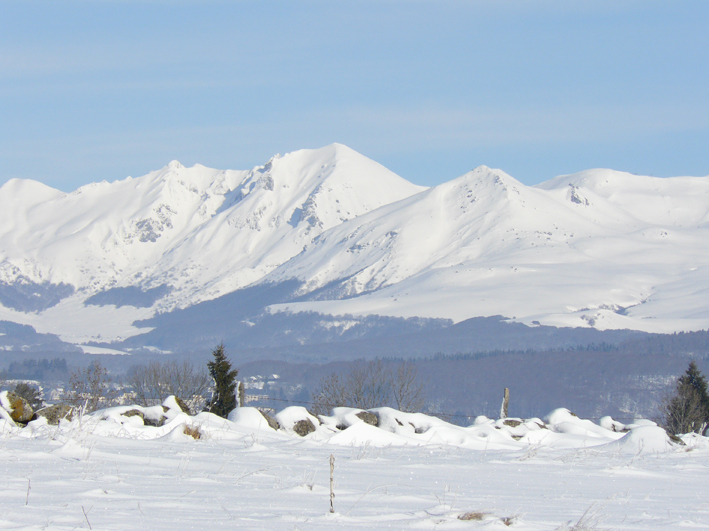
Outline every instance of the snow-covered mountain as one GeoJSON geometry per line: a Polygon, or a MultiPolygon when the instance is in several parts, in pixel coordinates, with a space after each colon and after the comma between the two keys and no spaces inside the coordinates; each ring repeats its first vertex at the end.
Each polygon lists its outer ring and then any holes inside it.
{"type": "Polygon", "coordinates": [[[561,177],[530,188],[501,171],[480,167],[459,178],[341,224],[324,234],[308,252],[297,256],[266,278],[275,280],[295,275],[306,283],[301,290],[312,294],[314,301],[280,306],[291,310],[306,309],[329,313],[375,313],[404,316],[447,317],[457,321],[480,315],[505,315],[529,324],[626,328],[656,332],[707,328],[709,318],[709,178],[653,178],[606,170],[593,170],[561,177]]]}
{"type": "Polygon", "coordinates": [[[137,318],[215,298],[251,284],[296,255],[318,235],[342,222],[423,190],[345,146],[336,144],[317,150],[304,150],[276,157],[250,171],[220,171],[197,165],[187,169],[175,161],[141,178],[89,184],[68,195],[33,181],[11,180],[0,189],[0,271],[2,315],[7,320],[37,325],[70,339],[93,335],[114,336],[129,335],[131,331],[118,332],[137,318]],[[104,303],[116,299],[124,303],[118,311],[91,306],[85,311],[83,301],[97,294],[104,303]],[[117,327],[99,323],[104,320],[116,322],[117,327]],[[104,332],[90,331],[91,326],[99,326],[104,332]]]}
{"type": "Polygon", "coordinates": [[[283,303],[270,306],[269,310],[312,311],[337,314],[443,317],[458,321],[477,316],[504,315],[525,323],[634,329],[659,332],[709,328],[709,177],[690,177],[659,179],[606,170],[591,170],[528,187],[499,170],[480,167],[452,181],[430,189],[416,186],[345,146],[337,145],[291,153],[248,171],[225,171],[196,166],[187,169],[176,162],[140,178],[87,185],[68,195],[33,181],[11,180],[0,191],[0,319],[30,325],[74,342],[121,339],[140,332],[133,321],[224,296],[246,287],[297,281],[298,290],[283,303]]]}

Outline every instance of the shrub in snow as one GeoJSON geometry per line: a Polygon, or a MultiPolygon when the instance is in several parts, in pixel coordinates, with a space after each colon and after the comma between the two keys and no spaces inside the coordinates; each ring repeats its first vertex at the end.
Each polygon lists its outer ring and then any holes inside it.
{"type": "Polygon", "coordinates": [[[198,440],[202,438],[202,434],[197,426],[192,426],[184,425],[183,432],[184,434],[189,436],[195,439],[196,440],[198,440]]]}
{"type": "Polygon", "coordinates": [[[78,370],[71,375],[68,395],[67,400],[69,404],[78,407],[84,407],[86,412],[91,412],[111,404],[114,397],[114,393],[110,387],[110,380],[106,369],[99,362],[95,361],[87,367],[78,370]]]}

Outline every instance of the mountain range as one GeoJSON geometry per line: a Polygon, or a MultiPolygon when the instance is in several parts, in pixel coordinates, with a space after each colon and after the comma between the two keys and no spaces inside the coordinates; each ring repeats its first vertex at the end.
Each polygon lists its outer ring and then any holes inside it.
{"type": "Polygon", "coordinates": [[[184,329],[193,320],[214,323],[206,340],[228,335],[231,328],[247,331],[279,322],[279,334],[301,344],[388,326],[413,331],[432,326],[437,329],[473,318],[496,316],[532,327],[542,326],[620,329],[660,333],[709,329],[709,177],[656,178],[603,169],[557,177],[535,186],[526,186],[500,170],[481,166],[453,180],[431,188],[414,185],[346,146],[335,144],[317,150],[302,150],[273,158],[263,165],[246,171],[218,170],[196,165],[188,169],[175,161],[142,177],[90,184],[68,194],[34,181],[13,179],[0,188],[0,320],[34,327],[41,334],[56,334],[65,342],[126,351],[123,347],[165,348],[160,327],[172,321],[184,329]],[[292,324],[306,318],[318,331],[305,334],[292,324]]]}

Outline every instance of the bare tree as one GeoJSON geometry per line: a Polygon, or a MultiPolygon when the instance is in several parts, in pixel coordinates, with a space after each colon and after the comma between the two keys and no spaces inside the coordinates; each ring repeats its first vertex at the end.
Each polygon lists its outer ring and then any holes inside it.
{"type": "Polygon", "coordinates": [[[425,385],[418,378],[418,372],[415,364],[410,361],[402,361],[398,366],[396,370],[396,376],[392,382],[392,393],[397,409],[403,412],[413,412],[420,411],[423,407],[425,403],[425,385]]]}
{"type": "Polygon", "coordinates": [[[368,361],[360,360],[353,365],[350,372],[344,380],[345,384],[345,394],[348,404],[355,408],[366,409],[388,405],[392,390],[392,375],[389,367],[380,360],[368,361]]]}
{"type": "Polygon", "coordinates": [[[329,376],[322,379],[318,387],[315,391],[313,399],[313,413],[317,415],[320,414],[326,415],[335,407],[340,407],[348,404],[348,397],[343,383],[338,375],[334,373],[329,376]]]}
{"type": "Polygon", "coordinates": [[[109,406],[114,397],[107,371],[97,360],[83,369],[79,369],[73,373],[70,378],[67,400],[70,404],[79,407],[85,406],[85,412],[91,412],[100,408],[109,406]]]}
{"type": "Polygon", "coordinates": [[[350,371],[343,375],[333,374],[323,379],[314,393],[314,413],[319,414],[326,414],[334,407],[348,407],[367,409],[391,405],[402,411],[414,411],[421,408],[424,402],[424,386],[417,381],[417,372],[414,364],[410,362],[401,362],[393,371],[391,365],[381,360],[368,361],[358,360],[351,367],[350,371]]]}
{"type": "Polygon", "coordinates": [[[145,366],[138,366],[133,368],[128,377],[128,382],[136,394],[136,400],[139,405],[145,406],[160,405],[169,395],[174,395],[184,401],[193,413],[201,409],[205,403],[204,396],[209,388],[211,380],[204,368],[197,368],[189,360],[181,363],[173,360],[163,363],[156,361],[152,362],[145,366]]]}

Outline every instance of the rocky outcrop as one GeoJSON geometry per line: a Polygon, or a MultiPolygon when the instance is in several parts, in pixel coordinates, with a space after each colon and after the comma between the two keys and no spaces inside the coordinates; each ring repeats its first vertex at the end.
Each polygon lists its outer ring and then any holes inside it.
{"type": "Polygon", "coordinates": [[[185,413],[189,415],[191,415],[191,411],[189,407],[180,397],[176,396],[175,397],[175,401],[180,409],[185,413]]]}
{"type": "Polygon", "coordinates": [[[678,436],[671,433],[665,429],[667,435],[671,442],[677,445],[682,446],[686,446],[686,443],[679,437],[678,436]]]}
{"type": "Polygon", "coordinates": [[[44,417],[49,425],[58,425],[61,419],[65,419],[69,421],[73,420],[74,408],[66,404],[57,404],[43,408],[36,413],[37,417],[44,417]]]}
{"type": "Polygon", "coordinates": [[[300,436],[303,437],[310,433],[314,432],[316,428],[310,419],[303,419],[305,420],[300,420],[295,423],[293,427],[293,431],[300,436]]]}
{"type": "Polygon", "coordinates": [[[275,419],[267,413],[261,410],[259,410],[267,422],[269,426],[270,427],[275,430],[279,430],[280,429],[280,425],[276,419],[275,419]]]}
{"type": "Polygon", "coordinates": [[[137,416],[141,418],[144,422],[145,418],[143,412],[140,411],[136,409],[132,409],[121,414],[122,416],[127,417],[132,417],[137,416]]]}
{"type": "Polygon", "coordinates": [[[165,416],[162,416],[158,419],[147,416],[141,411],[137,409],[132,409],[121,414],[122,416],[127,417],[131,417],[138,416],[142,420],[144,425],[147,426],[160,427],[164,425],[166,418],[165,416]]]}
{"type": "Polygon", "coordinates": [[[158,419],[151,418],[146,416],[143,416],[143,421],[146,426],[160,427],[164,425],[166,419],[167,418],[163,416],[158,419]]]}
{"type": "Polygon", "coordinates": [[[34,413],[28,401],[12,391],[7,391],[2,394],[0,401],[3,408],[8,412],[10,416],[16,423],[25,424],[34,418],[34,413]]]}
{"type": "Polygon", "coordinates": [[[363,411],[356,413],[356,416],[366,423],[373,426],[378,427],[379,423],[378,418],[375,414],[368,411],[363,411]]]}

